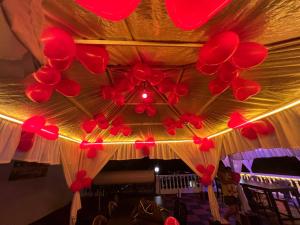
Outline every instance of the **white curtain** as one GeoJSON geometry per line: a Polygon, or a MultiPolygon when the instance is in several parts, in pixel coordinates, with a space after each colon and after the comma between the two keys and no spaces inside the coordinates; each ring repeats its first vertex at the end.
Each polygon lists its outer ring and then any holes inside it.
{"type": "Polygon", "coordinates": [[[21,126],[18,124],[12,123],[8,121],[2,120],[0,120],[0,163],[9,163],[13,157],[15,153],[17,146],[18,146],[21,135],[21,126]]]}

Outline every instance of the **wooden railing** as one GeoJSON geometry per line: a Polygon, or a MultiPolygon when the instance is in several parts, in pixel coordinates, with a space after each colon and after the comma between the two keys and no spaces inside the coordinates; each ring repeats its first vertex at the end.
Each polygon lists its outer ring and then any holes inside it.
{"type": "Polygon", "coordinates": [[[298,189],[299,193],[300,191],[300,176],[279,175],[275,174],[268,174],[250,173],[241,173],[241,178],[245,180],[252,180],[257,182],[266,183],[271,183],[269,184],[277,183],[281,183],[283,182],[288,184],[298,189]]]}
{"type": "Polygon", "coordinates": [[[156,178],[156,193],[159,194],[175,194],[180,193],[178,194],[185,193],[198,193],[204,190],[203,189],[202,185],[199,183],[199,179],[197,175],[193,174],[175,174],[173,175],[157,175],[156,178]]]}

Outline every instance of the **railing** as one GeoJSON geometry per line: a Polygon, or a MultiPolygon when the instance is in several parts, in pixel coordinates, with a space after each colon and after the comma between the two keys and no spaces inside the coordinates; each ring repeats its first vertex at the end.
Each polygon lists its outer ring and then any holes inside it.
{"type": "Polygon", "coordinates": [[[245,180],[252,180],[257,182],[266,183],[271,183],[269,184],[278,183],[286,183],[298,189],[299,193],[300,191],[300,177],[298,176],[281,175],[273,174],[268,174],[250,173],[241,173],[241,178],[245,180]]]}
{"type": "Polygon", "coordinates": [[[203,191],[203,186],[199,183],[199,179],[197,175],[193,174],[176,174],[172,175],[157,175],[156,178],[156,193],[159,194],[175,194],[180,193],[178,194],[185,193],[198,193],[203,191]]]}

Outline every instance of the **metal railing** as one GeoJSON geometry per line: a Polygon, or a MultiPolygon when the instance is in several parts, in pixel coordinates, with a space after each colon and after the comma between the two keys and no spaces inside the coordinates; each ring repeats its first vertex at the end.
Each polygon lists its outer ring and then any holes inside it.
{"type": "Polygon", "coordinates": [[[180,193],[178,194],[185,193],[197,193],[202,192],[204,188],[203,187],[199,181],[199,177],[197,175],[193,174],[175,174],[173,175],[157,175],[156,178],[156,193],[159,194],[175,194],[180,193]]]}
{"type": "Polygon", "coordinates": [[[274,184],[277,183],[283,183],[283,182],[290,185],[291,186],[297,188],[300,193],[300,176],[279,175],[275,174],[269,174],[251,173],[241,173],[241,178],[245,180],[252,180],[257,182],[274,184]]]}

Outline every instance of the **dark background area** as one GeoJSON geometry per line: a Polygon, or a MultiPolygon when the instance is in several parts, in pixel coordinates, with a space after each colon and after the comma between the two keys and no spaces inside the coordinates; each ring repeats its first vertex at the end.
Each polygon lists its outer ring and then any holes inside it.
{"type": "MultiPolygon", "coordinates": [[[[104,167],[103,171],[131,170],[154,170],[154,166],[159,166],[160,170],[160,174],[186,173],[192,173],[191,169],[181,160],[154,160],[147,158],[132,160],[116,161],[109,161],[105,167],[104,167]]],[[[275,158],[263,158],[255,159],[252,166],[252,171],[255,173],[278,174],[289,175],[300,176],[300,161],[295,157],[277,157],[275,158]]],[[[245,172],[249,172],[244,165],[241,171],[245,172]]]]}

